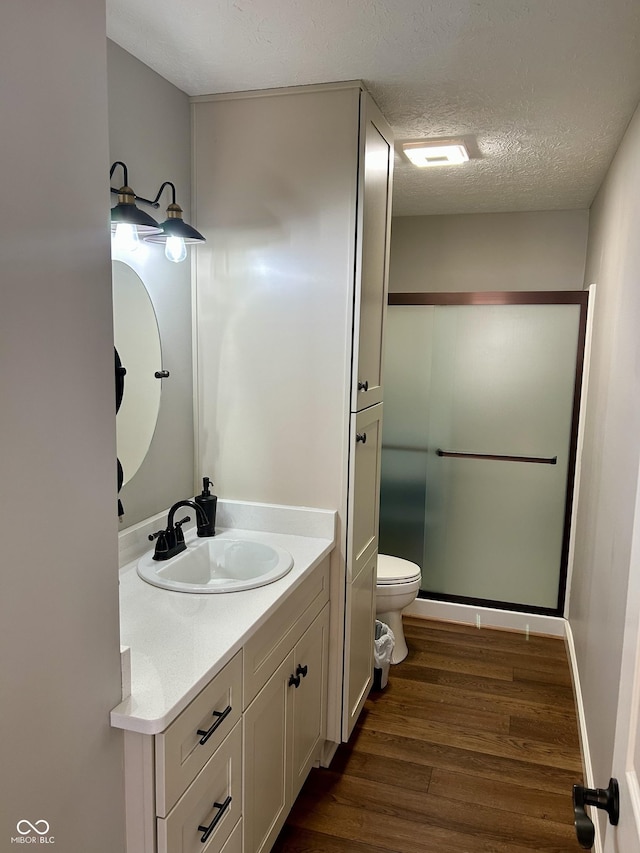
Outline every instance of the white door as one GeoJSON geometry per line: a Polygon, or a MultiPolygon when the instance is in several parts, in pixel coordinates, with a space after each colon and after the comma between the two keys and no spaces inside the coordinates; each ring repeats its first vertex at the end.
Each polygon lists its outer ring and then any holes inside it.
{"type": "MultiPolygon", "coordinates": [[[[617,828],[606,823],[604,853],[633,853],[640,850],[640,476],[638,482],[632,543],[620,686],[612,774],[618,780],[620,788],[620,814],[617,828]]],[[[609,782],[605,780],[597,783],[605,787],[609,782]]],[[[592,820],[597,819],[592,808],[592,820]]]]}
{"type": "Polygon", "coordinates": [[[369,96],[363,95],[361,110],[361,162],[358,205],[359,211],[358,239],[361,245],[358,262],[361,267],[356,272],[353,375],[352,382],[352,411],[359,411],[382,401],[382,348],[388,280],[393,160],[394,150],[391,129],[369,96]]]}
{"type": "Polygon", "coordinates": [[[329,633],[329,605],[326,605],[322,613],[313,623],[296,645],[295,652],[295,668],[292,673],[301,678],[298,688],[294,688],[290,693],[293,703],[293,732],[292,745],[291,802],[295,800],[317,757],[326,732],[326,692],[329,633]]]}
{"type": "Polygon", "coordinates": [[[368,696],[373,679],[373,658],[376,599],[376,583],[377,551],[375,551],[354,580],[346,583],[345,644],[344,659],[343,726],[342,735],[345,742],[349,739],[368,696]]]}
{"type": "Polygon", "coordinates": [[[348,530],[347,553],[347,581],[352,581],[360,572],[378,546],[381,466],[382,452],[382,430],[383,404],[378,404],[351,416],[350,456],[349,463],[348,530]]]}
{"type": "Polygon", "coordinates": [[[285,821],[291,805],[288,794],[292,733],[290,692],[293,688],[289,683],[290,676],[293,672],[294,658],[292,653],[286,658],[249,706],[243,716],[244,737],[243,746],[244,773],[243,788],[244,853],[259,853],[270,850],[285,821]]]}

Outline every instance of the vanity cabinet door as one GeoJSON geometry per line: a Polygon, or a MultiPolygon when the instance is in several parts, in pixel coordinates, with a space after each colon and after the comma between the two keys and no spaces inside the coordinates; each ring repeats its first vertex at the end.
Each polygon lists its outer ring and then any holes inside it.
{"type": "Polygon", "coordinates": [[[376,579],[377,551],[375,551],[353,581],[347,583],[346,594],[345,644],[344,655],[343,720],[343,735],[346,739],[350,736],[370,690],[373,677],[373,653],[376,597],[376,579]]]}
{"type": "Polygon", "coordinates": [[[351,431],[347,547],[347,572],[345,598],[345,627],[342,716],[342,737],[347,740],[363,707],[372,682],[378,535],[382,421],[382,403],[353,415],[351,431]]]}
{"type": "Polygon", "coordinates": [[[361,95],[361,112],[360,167],[358,197],[357,267],[356,272],[352,391],[352,411],[358,411],[382,401],[382,350],[388,283],[393,157],[393,139],[391,130],[368,94],[361,95]]]}
{"type": "Polygon", "coordinates": [[[352,416],[349,467],[348,525],[347,546],[347,582],[353,580],[359,573],[377,548],[379,525],[379,503],[383,405],[379,404],[352,416]]]}
{"type": "Polygon", "coordinates": [[[244,831],[244,853],[258,853],[270,850],[313,764],[319,757],[326,731],[326,696],[329,632],[329,605],[319,614],[244,713],[244,792],[243,809],[244,831]]]}
{"type": "Polygon", "coordinates": [[[236,825],[236,826],[221,850],[221,853],[242,853],[243,849],[242,844],[242,832],[243,824],[241,819],[236,825]]]}
{"type": "Polygon", "coordinates": [[[299,685],[290,692],[293,702],[293,730],[291,784],[291,803],[293,804],[312,766],[317,759],[324,740],[326,729],[326,696],[329,630],[329,607],[326,605],[321,615],[317,618],[295,647],[295,664],[294,677],[300,677],[299,685]]]}
{"type": "Polygon", "coordinates": [[[287,816],[290,804],[288,767],[290,762],[292,727],[290,721],[291,708],[290,693],[294,688],[288,684],[294,669],[294,655],[293,650],[273,674],[244,713],[244,793],[243,804],[244,826],[244,853],[258,853],[270,850],[287,816]]]}

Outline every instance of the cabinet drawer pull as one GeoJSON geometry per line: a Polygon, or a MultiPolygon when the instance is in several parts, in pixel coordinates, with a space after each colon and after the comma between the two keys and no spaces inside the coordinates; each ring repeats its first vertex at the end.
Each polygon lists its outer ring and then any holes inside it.
{"type": "Polygon", "coordinates": [[[299,686],[301,681],[300,675],[295,675],[291,674],[288,682],[288,686],[295,686],[296,690],[299,686]]]}
{"type": "Polygon", "coordinates": [[[212,714],[216,718],[211,727],[207,730],[197,730],[198,735],[202,736],[199,742],[200,745],[204,745],[216,730],[231,712],[233,707],[229,704],[224,711],[213,711],[212,714]]]}
{"type": "Polygon", "coordinates": [[[356,442],[360,442],[365,445],[367,440],[367,436],[366,432],[364,433],[357,433],[356,436],[356,442]]]}
{"type": "Polygon", "coordinates": [[[358,381],[358,390],[361,391],[367,392],[369,388],[368,381],[365,380],[364,382],[358,381]]]}
{"type": "Polygon", "coordinates": [[[302,678],[306,678],[308,671],[308,665],[301,666],[303,665],[298,664],[296,671],[296,675],[298,676],[302,676],[302,678]]]}
{"type": "Polygon", "coordinates": [[[200,840],[204,844],[208,839],[221,819],[231,803],[232,798],[229,794],[223,803],[214,802],[213,806],[219,810],[208,827],[200,825],[198,827],[198,832],[204,832],[200,840]]]}

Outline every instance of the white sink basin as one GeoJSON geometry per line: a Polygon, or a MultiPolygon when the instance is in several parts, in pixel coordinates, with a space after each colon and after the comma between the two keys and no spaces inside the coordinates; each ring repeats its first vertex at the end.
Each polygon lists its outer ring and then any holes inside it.
{"type": "Polygon", "coordinates": [[[154,561],[152,551],[138,561],[137,573],[145,582],[169,590],[193,593],[223,593],[253,589],[274,582],[288,573],[293,566],[293,559],[289,552],[279,547],[247,540],[219,537],[214,538],[196,539],[189,543],[186,551],[166,561],[154,561]]]}

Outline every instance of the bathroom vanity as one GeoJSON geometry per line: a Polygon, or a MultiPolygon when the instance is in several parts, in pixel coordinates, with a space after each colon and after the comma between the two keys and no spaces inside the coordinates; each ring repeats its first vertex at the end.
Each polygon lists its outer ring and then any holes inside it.
{"type": "MultiPolygon", "coordinates": [[[[128,853],[211,849],[249,853],[269,850],[310,768],[318,759],[326,766],[339,742],[349,739],[372,683],[382,418],[382,358],[388,270],[393,144],[390,129],[363,85],[357,82],[192,98],[194,220],[209,242],[198,249],[194,265],[196,460],[229,492],[274,505],[335,507],[328,532],[310,510],[290,509],[285,523],[266,524],[259,514],[248,520],[246,509],[221,524],[287,549],[294,555],[294,569],[282,579],[259,589],[224,596],[170,592],[143,583],[130,565],[121,580],[122,642],[131,648],[132,694],[113,713],[113,724],[126,730],[128,853]],[[178,764],[168,756],[172,748],[181,756],[178,764]]],[[[151,521],[150,533],[163,522],[151,521]]]]}
{"type": "MultiPolygon", "coordinates": [[[[330,554],[335,544],[335,513],[274,507],[261,508],[223,502],[222,517],[254,525],[253,529],[233,529],[233,536],[289,550],[295,565],[285,577],[258,589],[222,594],[192,594],[159,589],[138,578],[135,559],[122,568],[120,581],[122,642],[129,647],[131,664],[130,694],[111,714],[112,725],[125,730],[127,853],[186,853],[190,851],[253,853],[270,849],[311,767],[319,761],[325,743],[330,592],[330,554]],[[306,529],[311,535],[278,531],[306,529]]],[[[141,541],[156,521],[139,525],[129,537],[141,541]]]]}

